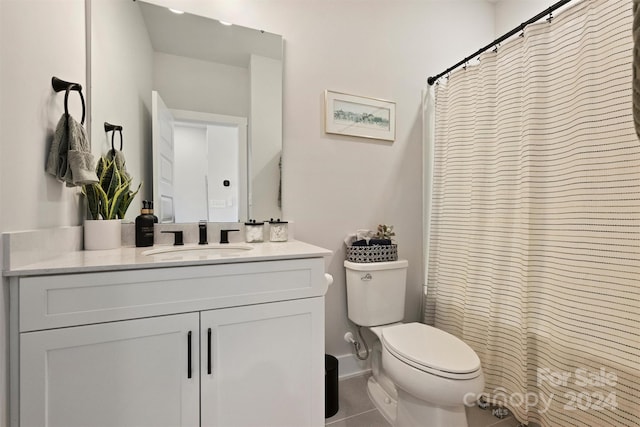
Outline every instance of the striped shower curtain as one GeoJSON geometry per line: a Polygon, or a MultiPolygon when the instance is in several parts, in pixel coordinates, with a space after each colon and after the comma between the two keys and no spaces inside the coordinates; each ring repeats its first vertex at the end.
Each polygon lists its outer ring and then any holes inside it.
{"type": "Polygon", "coordinates": [[[435,87],[435,127],[433,147],[427,146],[426,181],[431,183],[425,238],[428,243],[424,321],[457,336],[469,344],[480,357],[486,378],[485,396],[492,402],[508,407],[522,423],[536,422],[544,426],[640,426],[640,144],[634,129],[632,113],[632,1],[615,0],[584,0],[555,15],[554,20],[528,26],[522,35],[481,56],[480,61],[451,74],[435,87]]]}

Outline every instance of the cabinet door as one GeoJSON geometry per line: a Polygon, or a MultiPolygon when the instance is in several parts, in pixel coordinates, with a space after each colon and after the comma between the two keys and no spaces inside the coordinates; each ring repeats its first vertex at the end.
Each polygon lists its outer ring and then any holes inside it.
{"type": "Polygon", "coordinates": [[[202,426],[213,427],[291,427],[324,426],[324,298],[304,299],[201,312],[201,414],[202,426]]]}
{"type": "Polygon", "coordinates": [[[149,426],[199,426],[199,381],[198,354],[199,313],[185,314],[25,333],[20,335],[20,426],[73,427],[102,426],[106,427],[149,426]],[[192,360],[188,364],[188,354],[192,360]]]}

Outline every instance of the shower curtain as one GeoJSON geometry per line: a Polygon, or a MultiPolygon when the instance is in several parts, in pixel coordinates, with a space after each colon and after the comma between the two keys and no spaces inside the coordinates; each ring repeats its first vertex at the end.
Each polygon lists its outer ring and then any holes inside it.
{"type": "Polygon", "coordinates": [[[544,426],[640,426],[640,144],[634,129],[632,110],[632,1],[585,0],[562,11],[551,21],[529,25],[522,35],[481,56],[479,62],[454,72],[425,94],[425,199],[427,252],[424,321],[460,337],[478,353],[486,377],[486,399],[509,408],[520,422],[536,422],[544,426]],[[435,95],[435,114],[431,114],[431,97],[435,95]],[[427,124],[435,117],[435,131],[427,124]]]}

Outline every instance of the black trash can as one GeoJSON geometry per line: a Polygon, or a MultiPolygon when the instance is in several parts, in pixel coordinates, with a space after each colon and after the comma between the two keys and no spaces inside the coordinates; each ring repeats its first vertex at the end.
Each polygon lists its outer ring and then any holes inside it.
{"type": "Polygon", "coordinates": [[[337,413],[339,409],[339,399],[338,376],[338,361],[336,357],[326,354],[325,355],[325,418],[331,417],[337,413]]]}

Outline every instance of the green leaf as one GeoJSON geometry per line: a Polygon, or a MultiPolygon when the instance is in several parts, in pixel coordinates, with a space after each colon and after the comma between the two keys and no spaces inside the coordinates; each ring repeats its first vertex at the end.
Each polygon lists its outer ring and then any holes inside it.
{"type": "Polygon", "coordinates": [[[83,186],[82,192],[85,196],[87,201],[88,216],[92,219],[107,219],[123,218],[131,202],[142,186],[141,182],[135,192],[130,191],[130,187],[132,180],[128,175],[123,175],[114,159],[110,159],[103,155],[97,162],[96,171],[99,179],[99,183],[83,186]]]}
{"type": "Polygon", "coordinates": [[[111,199],[113,198],[118,188],[120,187],[121,183],[120,173],[117,169],[114,161],[110,161],[107,166],[105,173],[105,181],[107,184],[106,188],[103,186],[108,197],[111,199]]]}
{"type": "Polygon", "coordinates": [[[101,157],[98,161],[96,167],[96,171],[100,181],[102,181],[102,177],[104,174],[104,172],[106,160],[104,157],[101,157]]]}
{"type": "Polygon", "coordinates": [[[87,199],[87,206],[89,215],[89,219],[95,220],[99,218],[99,197],[97,193],[96,187],[97,186],[94,184],[83,186],[83,192],[87,199]]]}
{"type": "Polygon", "coordinates": [[[107,219],[116,219],[118,211],[125,193],[127,192],[128,188],[125,186],[121,186],[117,188],[116,187],[114,195],[111,199],[108,207],[107,214],[108,215],[107,219]]]}
{"type": "Polygon", "coordinates": [[[98,197],[98,209],[103,220],[104,219],[108,219],[107,217],[107,213],[106,208],[108,204],[108,199],[107,195],[101,186],[97,184],[93,184],[94,188],[95,186],[96,193],[98,197]]]}
{"type": "Polygon", "coordinates": [[[123,219],[128,208],[130,204],[135,196],[139,191],[142,185],[142,183],[140,183],[137,188],[135,192],[130,191],[125,194],[121,203],[117,216],[118,218],[123,219]]]}

